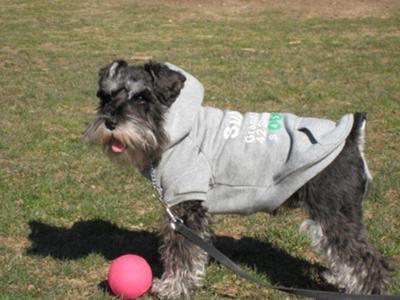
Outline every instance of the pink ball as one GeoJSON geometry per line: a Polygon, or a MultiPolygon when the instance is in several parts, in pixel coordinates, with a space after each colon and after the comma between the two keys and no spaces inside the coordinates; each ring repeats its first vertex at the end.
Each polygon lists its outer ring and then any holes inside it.
{"type": "Polygon", "coordinates": [[[145,259],[137,255],[127,254],[119,257],[112,262],[108,272],[108,284],[114,294],[125,299],[136,299],[148,291],[152,283],[152,271],[149,265],[145,259]]]}

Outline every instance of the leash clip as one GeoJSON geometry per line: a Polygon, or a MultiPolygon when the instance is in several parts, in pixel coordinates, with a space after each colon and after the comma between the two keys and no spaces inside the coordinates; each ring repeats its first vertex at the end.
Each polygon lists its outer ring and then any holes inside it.
{"type": "Polygon", "coordinates": [[[182,224],[184,223],[182,219],[174,215],[170,209],[170,207],[169,209],[167,206],[166,211],[168,215],[171,220],[170,225],[173,230],[176,230],[176,223],[180,223],[182,224]]]}

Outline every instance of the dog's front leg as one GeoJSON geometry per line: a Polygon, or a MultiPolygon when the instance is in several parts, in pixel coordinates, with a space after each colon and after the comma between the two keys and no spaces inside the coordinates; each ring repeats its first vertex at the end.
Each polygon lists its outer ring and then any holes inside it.
{"type": "MultiPolygon", "coordinates": [[[[159,298],[164,299],[175,299],[183,296],[188,297],[191,291],[195,288],[201,286],[205,273],[205,267],[208,257],[205,251],[194,245],[182,235],[176,232],[171,228],[169,216],[165,215],[161,226],[162,244],[160,248],[161,259],[164,267],[164,272],[161,278],[153,281],[152,292],[156,293],[159,298]]],[[[209,224],[210,220],[210,215],[202,205],[202,201],[186,201],[175,206],[171,209],[175,215],[183,220],[184,224],[202,237],[208,241],[211,237],[211,232],[209,224]]]]}

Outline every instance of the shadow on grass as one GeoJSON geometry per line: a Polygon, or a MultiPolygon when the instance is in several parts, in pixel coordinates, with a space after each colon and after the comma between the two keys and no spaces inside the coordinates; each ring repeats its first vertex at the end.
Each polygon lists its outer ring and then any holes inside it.
{"type": "MultiPolygon", "coordinates": [[[[161,264],[158,252],[159,240],[156,233],[145,231],[132,231],[121,228],[109,222],[101,220],[78,221],[70,228],[56,227],[37,221],[33,221],[28,224],[31,230],[29,237],[32,243],[27,251],[28,255],[50,256],[62,260],[72,260],[81,258],[93,253],[102,254],[106,259],[111,260],[123,254],[134,253],[144,257],[151,265],[155,275],[159,276],[161,272],[161,264]]],[[[317,264],[311,264],[304,260],[293,257],[286,252],[266,242],[246,237],[236,240],[226,236],[216,236],[215,241],[216,247],[233,260],[238,263],[244,264],[255,269],[260,273],[267,275],[271,283],[294,287],[328,290],[335,290],[332,286],[313,280],[323,268],[317,264]]]]}

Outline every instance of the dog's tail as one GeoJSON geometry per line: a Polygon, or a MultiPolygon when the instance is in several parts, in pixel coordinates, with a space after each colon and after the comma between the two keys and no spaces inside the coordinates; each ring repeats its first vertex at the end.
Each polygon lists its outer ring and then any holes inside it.
{"type": "Polygon", "coordinates": [[[362,142],[364,143],[365,128],[367,116],[367,112],[356,112],[352,115],[354,116],[354,121],[352,129],[349,135],[349,138],[357,142],[360,142],[360,138],[363,138],[362,142]]]}
{"type": "Polygon", "coordinates": [[[367,181],[366,186],[366,191],[364,197],[367,193],[368,187],[372,180],[372,176],[369,170],[366,159],[364,154],[365,140],[365,129],[366,125],[367,113],[365,112],[354,112],[354,121],[352,129],[347,139],[357,144],[360,155],[362,159],[363,163],[364,170],[367,181]]]}

